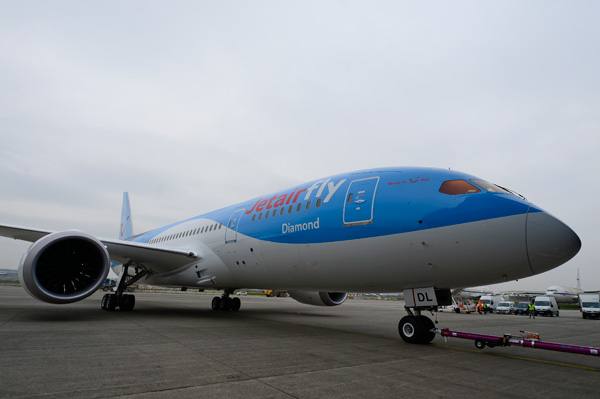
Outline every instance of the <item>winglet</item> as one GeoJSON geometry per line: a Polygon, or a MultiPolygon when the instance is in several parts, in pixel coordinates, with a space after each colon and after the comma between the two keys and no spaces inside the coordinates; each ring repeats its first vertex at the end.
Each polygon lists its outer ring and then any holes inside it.
{"type": "Polygon", "coordinates": [[[119,237],[120,240],[125,240],[133,236],[132,222],[131,217],[131,212],[129,200],[128,192],[123,192],[123,200],[121,218],[119,237]]]}

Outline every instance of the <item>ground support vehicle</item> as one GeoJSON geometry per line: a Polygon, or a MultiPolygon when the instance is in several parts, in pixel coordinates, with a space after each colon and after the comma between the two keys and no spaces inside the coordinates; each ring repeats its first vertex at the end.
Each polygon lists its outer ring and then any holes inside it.
{"type": "Polygon", "coordinates": [[[580,294],[579,297],[580,310],[584,319],[589,318],[600,318],[600,294],[580,294]]]}
{"type": "Polygon", "coordinates": [[[116,286],[116,280],[111,279],[107,278],[101,286],[102,291],[108,292],[106,291],[112,291],[116,286]]]}
{"type": "Polygon", "coordinates": [[[502,336],[496,336],[456,331],[452,331],[448,329],[434,329],[436,333],[441,334],[447,341],[447,337],[470,339],[475,341],[475,345],[478,349],[482,349],[486,346],[493,348],[497,346],[503,347],[510,346],[520,346],[532,348],[579,354],[594,356],[600,356],[600,348],[547,342],[539,340],[539,334],[525,331],[520,331],[525,335],[512,337],[509,333],[502,336]]]}
{"type": "Polygon", "coordinates": [[[551,316],[549,317],[555,316],[559,317],[559,308],[555,298],[551,296],[537,296],[534,300],[534,314],[536,315],[551,316]]]}
{"type": "Polygon", "coordinates": [[[502,302],[503,302],[503,297],[499,295],[482,295],[479,300],[481,303],[485,303],[487,308],[487,312],[493,313],[496,311],[497,305],[502,302]]]}
{"type": "Polygon", "coordinates": [[[270,297],[286,297],[288,296],[287,291],[269,290],[264,290],[263,293],[265,296],[270,297]]]}

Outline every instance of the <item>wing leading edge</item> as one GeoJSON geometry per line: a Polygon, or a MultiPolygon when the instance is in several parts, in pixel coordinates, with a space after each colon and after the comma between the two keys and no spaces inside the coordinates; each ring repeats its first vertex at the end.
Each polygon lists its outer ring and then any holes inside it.
{"type": "MultiPolygon", "coordinates": [[[[107,248],[111,261],[135,266],[156,274],[171,272],[195,260],[199,260],[202,256],[195,251],[185,249],[160,247],[128,241],[98,238],[99,241],[107,248]]],[[[0,236],[26,241],[34,242],[47,235],[54,233],[55,231],[10,225],[0,225],[0,236]]]]}

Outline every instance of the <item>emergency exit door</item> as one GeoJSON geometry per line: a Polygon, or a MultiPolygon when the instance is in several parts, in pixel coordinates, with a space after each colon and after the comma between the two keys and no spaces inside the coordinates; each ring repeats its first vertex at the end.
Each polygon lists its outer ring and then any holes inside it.
{"type": "Polygon", "coordinates": [[[343,221],[345,226],[372,224],[373,222],[374,199],[379,180],[379,176],[370,178],[355,180],[350,183],[347,194],[345,199],[343,221]]]}
{"type": "Polygon", "coordinates": [[[237,232],[240,220],[243,213],[245,209],[239,209],[234,211],[230,217],[229,221],[227,225],[225,240],[225,243],[237,242],[237,232]]]}

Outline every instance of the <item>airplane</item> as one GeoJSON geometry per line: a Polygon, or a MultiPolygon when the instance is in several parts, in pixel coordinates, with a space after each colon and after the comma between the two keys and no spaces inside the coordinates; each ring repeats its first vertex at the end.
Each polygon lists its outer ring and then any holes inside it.
{"type": "Polygon", "coordinates": [[[555,286],[551,286],[546,289],[545,295],[552,296],[556,299],[557,303],[579,303],[579,294],[588,293],[581,288],[581,283],[579,269],[577,269],[577,287],[555,286]]]}
{"type": "Polygon", "coordinates": [[[552,296],[556,299],[557,303],[578,303],[579,299],[579,294],[585,293],[582,289],[573,287],[559,286],[551,286],[546,289],[545,296],[552,296]]]}
{"type": "Polygon", "coordinates": [[[456,290],[453,296],[463,299],[478,299],[484,295],[493,295],[496,293],[488,287],[470,287],[472,288],[467,288],[456,290]]]}
{"type": "Polygon", "coordinates": [[[416,167],[391,167],[345,173],[315,180],[133,236],[128,193],[124,193],[119,239],[98,238],[77,230],[55,231],[0,224],[0,236],[33,242],[19,264],[19,278],[26,292],[41,301],[62,304],[81,300],[93,294],[106,278],[112,261],[121,264],[116,292],[102,297],[101,310],[132,311],[136,297],[124,293],[129,285],[139,281],[151,285],[223,290],[223,295],[212,298],[212,310],[238,311],[241,305],[239,297],[229,298],[236,289],[270,289],[287,290],[290,296],[301,303],[323,306],[337,306],[345,301],[349,292],[404,292],[406,314],[397,327],[404,342],[426,344],[435,338],[434,323],[421,313],[452,304],[451,289],[504,282],[542,273],[568,261],[579,252],[581,242],[577,234],[562,222],[518,194],[469,174],[443,169],[416,167]]]}

